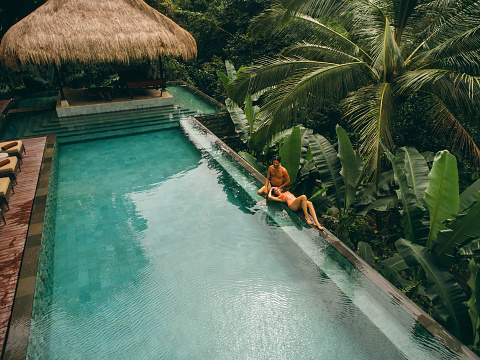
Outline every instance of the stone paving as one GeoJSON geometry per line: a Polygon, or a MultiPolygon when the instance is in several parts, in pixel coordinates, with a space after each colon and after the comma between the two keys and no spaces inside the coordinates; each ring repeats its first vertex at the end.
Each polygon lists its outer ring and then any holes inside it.
{"type": "Polygon", "coordinates": [[[16,289],[20,267],[24,250],[25,242],[35,194],[46,141],[46,137],[22,139],[27,153],[23,155],[23,162],[21,169],[17,176],[17,184],[13,186],[15,193],[10,195],[9,203],[10,211],[3,204],[2,209],[4,213],[6,224],[0,223],[0,336],[1,348],[3,349],[7,330],[12,311],[12,307],[16,289]]]}

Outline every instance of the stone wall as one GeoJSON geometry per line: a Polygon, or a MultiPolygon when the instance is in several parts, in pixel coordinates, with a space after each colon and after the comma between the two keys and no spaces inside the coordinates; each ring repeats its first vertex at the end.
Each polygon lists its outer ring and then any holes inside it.
{"type": "Polygon", "coordinates": [[[244,145],[235,131],[235,127],[232,121],[228,112],[220,112],[220,113],[204,115],[196,115],[195,117],[200,123],[206,127],[220,139],[225,143],[231,148],[238,152],[239,151],[244,149],[246,147],[244,145]]]}

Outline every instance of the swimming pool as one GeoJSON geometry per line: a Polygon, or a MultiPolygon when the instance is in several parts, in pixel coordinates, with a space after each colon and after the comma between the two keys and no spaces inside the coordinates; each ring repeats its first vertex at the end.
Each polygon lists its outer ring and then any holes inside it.
{"type": "Polygon", "coordinates": [[[318,235],[280,204],[265,205],[256,194],[258,182],[210,140],[208,136],[189,122],[182,120],[182,128],[155,132],[143,135],[61,145],[58,150],[58,172],[53,207],[55,212],[52,244],[45,248],[39,270],[27,358],[110,359],[124,358],[219,359],[257,358],[302,359],[422,359],[455,358],[452,354],[318,235]]]}

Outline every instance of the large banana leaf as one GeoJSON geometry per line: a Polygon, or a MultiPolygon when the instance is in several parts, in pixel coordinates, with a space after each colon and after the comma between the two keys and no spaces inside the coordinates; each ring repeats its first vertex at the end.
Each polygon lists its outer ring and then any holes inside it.
{"type": "Polygon", "coordinates": [[[458,214],[460,200],[459,195],[459,185],[456,158],[447,151],[441,151],[436,154],[432,168],[429,177],[429,184],[426,190],[424,199],[429,211],[430,217],[430,228],[426,246],[432,249],[437,239],[438,231],[446,229],[446,227],[443,223],[445,220],[453,218],[458,214]]]}
{"type": "Polygon", "coordinates": [[[374,253],[372,247],[367,243],[362,241],[358,241],[357,251],[360,257],[371,266],[374,266],[375,261],[374,257],[374,253]]]}
{"type": "Polygon", "coordinates": [[[448,225],[449,229],[438,232],[437,243],[434,248],[435,252],[444,266],[449,266],[452,262],[456,249],[467,244],[480,237],[480,200],[480,194],[477,202],[469,208],[465,215],[459,215],[455,221],[448,225]]]}
{"type": "Polygon", "coordinates": [[[447,330],[466,344],[471,337],[471,324],[465,296],[463,291],[454,278],[448,271],[442,270],[439,266],[437,258],[428,248],[418,245],[404,239],[399,239],[396,243],[397,249],[407,264],[412,267],[420,264],[426,275],[428,284],[426,290],[426,294],[430,298],[437,313],[447,330]]]}
{"type": "Polygon", "coordinates": [[[336,131],[338,139],[338,157],[343,165],[340,173],[343,177],[345,185],[345,209],[349,208],[356,196],[357,184],[357,180],[359,176],[359,171],[357,161],[357,157],[349,138],[347,134],[343,128],[338,125],[336,127],[336,131]]]}
{"type": "Polygon", "coordinates": [[[408,240],[418,244],[426,244],[426,237],[428,229],[425,226],[421,221],[425,210],[421,205],[413,191],[409,188],[407,179],[404,171],[403,162],[399,162],[397,158],[384,147],[385,154],[391,162],[394,170],[396,180],[399,186],[401,199],[403,208],[402,213],[402,221],[405,236],[408,240]]]}
{"type": "Polygon", "coordinates": [[[249,137],[251,137],[254,125],[255,117],[255,113],[254,109],[252,105],[252,98],[251,96],[248,92],[247,95],[245,99],[245,111],[244,109],[246,120],[248,121],[249,127],[249,137]]]}
{"type": "Polygon", "coordinates": [[[279,153],[282,161],[282,166],[286,169],[288,173],[292,184],[296,181],[300,163],[300,159],[302,144],[302,140],[300,129],[299,127],[294,127],[289,137],[285,141],[280,149],[279,153]]]}
{"type": "Polygon", "coordinates": [[[473,331],[473,345],[475,345],[479,342],[480,338],[479,334],[480,322],[479,314],[480,314],[480,277],[478,271],[480,267],[474,261],[473,257],[469,263],[469,267],[471,275],[467,283],[471,291],[471,296],[468,302],[470,318],[472,323],[473,331]],[[478,292],[475,290],[479,290],[478,292]]]}
{"type": "Polygon", "coordinates": [[[309,137],[313,134],[313,130],[311,129],[305,129],[305,130],[302,134],[302,153],[301,155],[303,159],[307,162],[313,159],[313,155],[312,155],[309,143],[309,137]]]}
{"type": "Polygon", "coordinates": [[[471,185],[461,194],[460,195],[460,204],[459,213],[463,212],[473,204],[477,200],[480,190],[480,179],[476,181],[471,185]]]}
{"type": "Polygon", "coordinates": [[[312,194],[312,196],[307,200],[312,202],[316,200],[322,196],[328,189],[326,188],[320,188],[312,194]]]}
{"type": "Polygon", "coordinates": [[[382,263],[396,273],[403,270],[407,269],[409,267],[406,263],[401,255],[395,255],[382,261],[382,263]]]}
{"type": "Polygon", "coordinates": [[[245,143],[249,142],[250,136],[250,128],[249,123],[245,114],[243,110],[239,107],[229,97],[225,101],[226,106],[232,120],[235,126],[235,129],[241,140],[245,143]]]}
{"type": "Polygon", "coordinates": [[[232,82],[230,78],[222,72],[221,71],[217,71],[217,76],[220,78],[225,89],[228,89],[230,87],[231,83],[232,82]]]}
{"type": "Polygon", "coordinates": [[[405,169],[405,173],[408,181],[409,187],[412,188],[417,198],[422,205],[425,206],[424,200],[423,200],[428,183],[429,168],[425,159],[415,148],[409,147],[403,147],[397,150],[396,155],[404,158],[405,169]]]}
{"type": "Polygon", "coordinates": [[[327,195],[332,204],[339,209],[343,208],[345,191],[345,185],[342,177],[340,173],[341,169],[341,163],[337,156],[337,153],[329,141],[319,134],[314,134],[309,137],[309,145],[317,168],[320,174],[323,185],[328,188],[327,195]]]}
{"type": "Polygon", "coordinates": [[[253,167],[262,174],[265,175],[266,173],[266,169],[264,165],[258,162],[257,163],[257,159],[247,152],[240,151],[239,154],[239,155],[253,167]]]}
{"type": "MultiPolygon", "coordinates": [[[[269,141],[265,144],[265,147],[264,151],[266,151],[270,148],[284,140],[291,135],[292,131],[293,131],[294,127],[292,127],[278,133],[269,141]]],[[[314,133],[312,129],[308,129],[304,127],[301,125],[299,125],[301,135],[302,135],[302,155],[307,152],[308,144],[308,137],[305,137],[305,133],[310,135],[314,133]],[[303,144],[304,140],[307,144],[303,144]],[[305,148],[304,150],[304,146],[306,146],[305,148]]]]}
{"type": "MultiPolygon", "coordinates": [[[[367,205],[356,205],[354,213],[359,216],[365,216],[370,210],[385,211],[398,207],[398,197],[395,195],[390,195],[388,196],[384,196],[374,200],[367,205]]],[[[357,197],[364,195],[360,193],[357,197]]]]}
{"type": "Polygon", "coordinates": [[[236,78],[236,71],[234,66],[233,63],[228,60],[225,60],[225,64],[227,72],[227,74],[230,80],[234,81],[236,78]]]}

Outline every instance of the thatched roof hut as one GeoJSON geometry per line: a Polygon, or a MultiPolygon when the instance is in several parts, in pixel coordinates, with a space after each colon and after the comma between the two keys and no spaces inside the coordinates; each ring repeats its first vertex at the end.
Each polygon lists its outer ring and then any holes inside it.
{"type": "Polygon", "coordinates": [[[4,36],[0,45],[0,58],[6,66],[13,68],[27,64],[42,64],[53,63],[57,65],[68,62],[117,62],[126,63],[135,59],[157,59],[162,55],[179,57],[186,60],[196,57],[197,51],[195,40],[188,32],[141,0],[50,0],[10,28],[4,36]]]}

